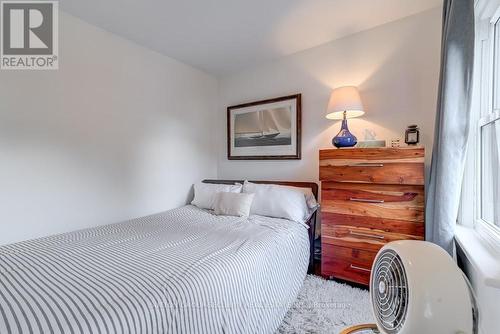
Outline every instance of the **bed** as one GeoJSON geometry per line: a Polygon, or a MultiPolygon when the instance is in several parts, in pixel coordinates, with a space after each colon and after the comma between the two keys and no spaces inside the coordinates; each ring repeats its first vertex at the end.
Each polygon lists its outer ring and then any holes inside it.
{"type": "Polygon", "coordinates": [[[174,210],[121,223],[83,230],[0,247],[0,333],[273,333],[279,326],[286,312],[295,299],[305,277],[310,257],[308,231],[303,225],[283,219],[255,216],[248,218],[217,216],[206,210],[189,205],[174,210]]]}

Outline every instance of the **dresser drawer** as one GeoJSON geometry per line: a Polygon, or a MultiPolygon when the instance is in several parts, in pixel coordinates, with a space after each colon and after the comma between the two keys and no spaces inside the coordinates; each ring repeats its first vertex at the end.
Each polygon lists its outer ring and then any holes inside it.
{"type": "Polygon", "coordinates": [[[322,212],[336,214],[387,219],[394,219],[396,216],[398,220],[424,223],[424,186],[418,186],[389,185],[367,184],[352,184],[333,182],[322,182],[322,212]]]}
{"type": "Polygon", "coordinates": [[[322,265],[321,270],[323,276],[332,276],[366,285],[369,284],[370,275],[373,262],[377,253],[344,247],[339,247],[328,245],[323,245],[322,265]]]}
{"type": "Polygon", "coordinates": [[[424,185],[424,148],[395,149],[381,148],[379,149],[358,149],[336,150],[324,150],[320,151],[320,168],[319,172],[321,181],[349,182],[364,183],[393,184],[424,185]]]}
{"type": "Polygon", "coordinates": [[[336,246],[328,244],[322,244],[322,255],[326,258],[335,258],[341,260],[350,262],[353,264],[361,266],[367,268],[371,268],[373,262],[377,253],[374,251],[370,251],[347,247],[336,246]]]}
{"type": "Polygon", "coordinates": [[[380,230],[363,228],[348,226],[340,226],[324,224],[322,227],[322,234],[321,238],[323,244],[327,244],[335,246],[346,247],[370,251],[377,252],[386,244],[393,241],[402,240],[423,240],[423,237],[419,236],[384,232],[380,230]]]}
{"type": "Polygon", "coordinates": [[[341,260],[336,258],[325,258],[322,262],[322,275],[326,277],[333,276],[333,277],[350,281],[365,285],[369,285],[370,279],[371,269],[369,268],[355,265],[348,261],[341,260]]]}
{"type": "Polygon", "coordinates": [[[424,162],[425,156],[425,147],[404,147],[402,148],[354,148],[332,149],[324,149],[319,151],[319,159],[322,161],[332,160],[337,163],[366,162],[386,163],[397,162],[408,162],[412,163],[419,162],[424,162]]]}
{"type": "Polygon", "coordinates": [[[390,164],[376,164],[369,166],[365,164],[346,166],[338,166],[322,165],[320,168],[320,180],[326,180],[340,182],[357,182],[368,183],[391,184],[410,184],[408,185],[421,184],[424,182],[423,164],[401,164],[394,163],[390,164]]]}
{"type": "Polygon", "coordinates": [[[322,212],[321,216],[322,224],[335,225],[339,225],[372,229],[374,229],[386,232],[419,236],[423,237],[425,234],[425,226],[423,222],[403,221],[405,220],[390,219],[371,217],[340,214],[326,212],[322,212]]]}

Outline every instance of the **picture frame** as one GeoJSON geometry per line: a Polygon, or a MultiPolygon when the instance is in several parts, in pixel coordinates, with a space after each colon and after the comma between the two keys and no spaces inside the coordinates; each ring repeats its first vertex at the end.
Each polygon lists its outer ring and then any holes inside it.
{"type": "Polygon", "coordinates": [[[228,160],[301,160],[301,94],[285,96],[227,107],[227,154],[228,160]]]}

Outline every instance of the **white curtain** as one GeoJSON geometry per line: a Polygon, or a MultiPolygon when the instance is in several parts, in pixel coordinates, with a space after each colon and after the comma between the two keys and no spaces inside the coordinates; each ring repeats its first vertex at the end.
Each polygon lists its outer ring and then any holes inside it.
{"type": "Polygon", "coordinates": [[[454,248],[453,238],[458,214],[466,151],[470,122],[470,110],[472,91],[472,80],[474,57],[474,0],[445,0],[443,14],[441,65],[434,144],[432,158],[431,172],[428,187],[426,209],[426,239],[439,245],[452,255],[454,248]]]}

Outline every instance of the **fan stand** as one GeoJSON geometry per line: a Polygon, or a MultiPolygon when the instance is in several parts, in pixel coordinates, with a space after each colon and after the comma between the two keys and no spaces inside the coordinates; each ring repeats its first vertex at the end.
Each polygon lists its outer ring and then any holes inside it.
{"type": "Polygon", "coordinates": [[[359,325],[353,326],[343,330],[340,334],[353,334],[359,332],[369,330],[373,330],[371,331],[375,334],[381,333],[378,330],[377,326],[374,324],[361,324],[363,325],[359,325]]]}

